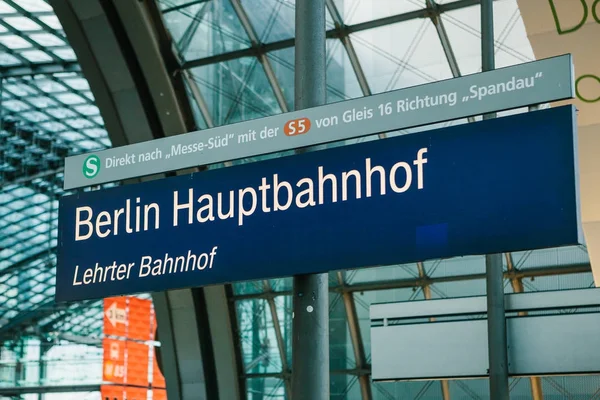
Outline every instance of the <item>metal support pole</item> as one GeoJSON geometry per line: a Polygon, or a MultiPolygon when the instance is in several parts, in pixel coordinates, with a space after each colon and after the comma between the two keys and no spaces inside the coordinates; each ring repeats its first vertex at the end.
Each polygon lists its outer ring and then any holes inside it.
{"type": "MultiPolygon", "coordinates": [[[[294,277],[293,310],[292,367],[292,400],[326,400],[330,399],[329,366],[329,326],[328,273],[304,275],[294,277]]],[[[325,104],[326,98],[326,73],[325,0],[296,0],[295,27],[296,34],[295,47],[295,106],[297,110],[325,104]]]]}
{"type": "MultiPolygon", "coordinates": [[[[502,254],[497,254],[486,255],[486,269],[488,340],[490,395],[490,400],[509,400],[508,368],[506,320],[505,315],[502,254]]],[[[493,9],[493,0],[481,0],[482,61],[482,71],[495,70],[494,28],[493,9]]],[[[495,118],[496,114],[487,114],[482,117],[488,119],[495,118]]]]}
{"type": "Polygon", "coordinates": [[[505,315],[502,258],[502,254],[492,254],[486,256],[487,315],[488,337],[489,370],[490,384],[490,400],[509,400],[508,370],[507,347],[506,320],[505,315]]]}
{"type": "MultiPolygon", "coordinates": [[[[493,16],[493,0],[481,0],[481,39],[482,61],[482,72],[493,70],[495,69],[495,56],[493,16]]],[[[491,113],[483,116],[484,119],[489,119],[497,117],[495,113],[491,113]]]]}

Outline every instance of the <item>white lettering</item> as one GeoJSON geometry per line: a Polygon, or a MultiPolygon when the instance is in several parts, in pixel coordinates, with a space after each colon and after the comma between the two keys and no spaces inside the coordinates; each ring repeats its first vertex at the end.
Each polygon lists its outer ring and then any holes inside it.
{"type": "Polygon", "coordinates": [[[178,226],[178,215],[179,215],[178,211],[182,209],[188,209],[188,224],[192,224],[193,220],[192,211],[193,213],[193,200],[192,202],[193,194],[193,190],[191,187],[188,191],[188,202],[181,205],[179,203],[179,195],[178,191],[174,191],[174,197],[173,204],[174,202],[173,219],[173,226],[178,226]]]}
{"type": "Polygon", "coordinates": [[[86,240],[92,236],[93,232],[93,224],[90,222],[92,217],[93,212],[91,207],[86,206],[82,207],[76,207],[76,221],[75,240],[77,241],[86,240]],[[87,235],[80,235],[80,229],[81,225],[86,225],[88,228],[87,235]],[[88,218],[84,220],[81,219],[81,212],[88,212],[88,218]]]}
{"type": "Polygon", "coordinates": [[[239,226],[243,225],[243,219],[245,216],[249,216],[253,214],[256,209],[257,203],[257,195],[256,191],[252,188],[247,188],[239,190],[238,195],[238,224],[239,226]],[[246,194],[250,194],[251,198],[251,205],[249,209],[244,208],[244,198],[246,194]]]}

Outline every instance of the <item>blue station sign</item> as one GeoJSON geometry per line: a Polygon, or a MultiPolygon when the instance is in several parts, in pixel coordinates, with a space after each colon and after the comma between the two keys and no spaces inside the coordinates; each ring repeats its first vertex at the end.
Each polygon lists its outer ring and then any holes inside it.
{"type": "Polygon", "coordinates": [[[578,204],[576,118],[572,105],[386,139],[98,191],[87,192],[63,197],[60,201],[56,300],[65,301],[100,298],[109,296],[364,267],[399,264],[437,258],[572,245],[581,242],[578,204]]]}

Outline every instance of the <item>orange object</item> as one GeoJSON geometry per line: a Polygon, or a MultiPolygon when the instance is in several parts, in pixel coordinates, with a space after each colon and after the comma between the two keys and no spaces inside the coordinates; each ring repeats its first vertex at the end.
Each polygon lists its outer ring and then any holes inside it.
{"type": "Polygon", "coordinates": [[[151,336],[150,340],[157,340],[157,323],[155,310],[152,304],[151,313],[151,336]]]}
{"type": "Polygon", "coordinates": [[[127,299],[124,297],[115,297],[113,298],[108,298],[104,300],[104,334],[110,336],[126,337],[127,331],[127,299]]]}
{"type": "Polygon", "coordinates": [[[127,337],[130,339],[146,341],[150,340],[152,336],[151,331],[151,312],[152,304],[151,300],[146,300],[133,297],[129,297],[128,328],[127,337]]]}
{"type": "Polygon", "coordinates": [[[121,340],[105,338],[103,341],[103,381],[106,381],[116,383],[125,383],[125,374],[126,370],[125,365],[125,360],[126,342],[121,340]]]}
{"type": "Polygon", "coordinates": [[[295,136],[307,133],[311,128],[311,123],[310,119],[306,118],[301,118],[299,119],[291,120],[285,123],[284,127],[284,131],[285,135],[290,136],[295,136]]]}
{"type": "Polygon", "coordinates": [[[145,386],[149,385],[148,375],[149,371],[149,346],[145,344],[129,341],[127,343],[127,377],[126,381],[128,385],[145,386]]]}
{"type": "Polygon", "coordinates": [[[153,389],[152,392],[153,392],[153,396],[152,399],[155,400],[167,400],[167,395],[166,390],[162,389],[153,389]]]}
{"type": "MultiPolygon", "coordinates": [[[[158,361],[158,352],[157,354],[158,347],[152,347],[152,353],[151,355],[153,363],[152,372],[152,388],[166,388],[166,384],[165,379],[162,373],[159,368],[158,361]]],[[[151,340],[157,340],[157,325],[156,316],[154,312],[152,312],[152,336],[151,340]]],[[[164,394],[166,400],[166,391],[164,394]]]]}
{"type": "Polygon", "coordinates": [[[157,348],[153,346],[153,358],[152,381],[152,387],[155,388],[166,388],[166,384],[165,379],[162,373],[159,368],[159,366],[157,360],[157,351],[156,353],[157,348]]]}
{"type": "Polygon", "coordinates": [[[144,388],[125,387],[125,399],[128,400],[147,400],[148,396],[148,390],[144,388]]]}
{"type": "Polygon", "coordinates": [[[101,400],[124,400],[124,388],[121,386],[105,385],[101,385],[100,389],[101,393],[101,400]]]}

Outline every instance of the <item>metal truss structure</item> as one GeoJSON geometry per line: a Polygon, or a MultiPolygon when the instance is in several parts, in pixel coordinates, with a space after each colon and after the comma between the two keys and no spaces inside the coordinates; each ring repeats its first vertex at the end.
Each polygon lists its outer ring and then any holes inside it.
{"type": "MultiPolygon", "coordinates": [[[[68,22],[51,7],[63,0],[0,0],[0,342],[0,395],[17,398],[27,393],[72,392],[95,392],[100,382],[102,304],[98,300],[60,306],[53,302],[57,238],[57,200],[62,194],[63,162],[66,155],[95,150],[139,139],[124,128],[124,140],[108,128],[110,114],[100,107],[89,81],[91,68],[79,63],[61,25],[68,22]],[[81,369],[98,370],[81,376],[81,369]],[[64,378],[52,374],[52,370],[60,371],[64,378]]],[[[192,114],[187,128],[202,129],[293,110],[294,0],[139,0],[156,33],[162,58],[127,60],[128,65],[162,63],[179,88],[181,115],[192,114]]],[[[327,0],[327,92],[330,103],[480,71],[479,0],[327,0]]],[[[377,302],[482,295],[486,289],[484,256],[330,273],[332,399],[486,399],[487,381],[438,381],[371,384],[368,305],[377,302]]],[[[291,369],[291,278],[238,283],[225,287],[226,305],[234,322],[222,341],[231,336],[238,359],[240,396],[254,400],[289,398],[291,369]]],[[[586,250],[584,246],[504,254],[506,292],[520,292],[590,287],[593,282],[586,250]]],[[[498,68],[534,59],[515,0],[496,0],[496,55],[498,68]]],[[[595,398],[600,379],[593,377],[537,377],[512,379],[512,394],[535,398],[595,398]]],[[[193,294],[194,302],[216,302],[208,295],[193,294]]],[[[172,294],[153,297],[156,302],[173,303],[172,294]]],[[[164,123],[150,133],[172,134],[164,123]]],[[[99,0],[107,11],[114,0],[99,0]]],[[[153,82],[136,83],[138,92],[153,82]]],[[[177,338],[161,336],[167,346],[177,338]]],[[[436,357],[423,348],[423,357],[436,357]]],[[[106,12],[109,24],[114,15],[106,12]]],[[[174,364],[178,355],[169,354],[174,364]]],[[[207,320],[212,318],[209,305],[207,320]]]]}

